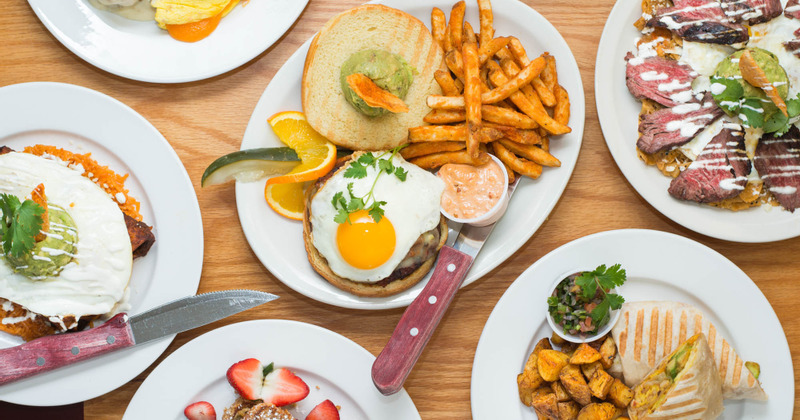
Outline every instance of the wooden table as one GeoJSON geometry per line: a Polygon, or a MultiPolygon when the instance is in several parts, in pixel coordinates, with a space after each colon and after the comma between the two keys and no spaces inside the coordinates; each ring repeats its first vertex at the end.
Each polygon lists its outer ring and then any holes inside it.
{"type": "MultiPolygon", "coordinates": [[[[362,311],[339,308],[317,302],[291,290],[269,273],[251,252],[238,222],[233,188],[200,189],[199,181],[203,171],[214,158],[238,149],[251,113],[265,86],[288,57],[332,16],[362,2],[358,0],[312,0],[297,22],[273,47],[238,69],[208,80],[176,85],[149,84],[127,80],[99,70],[68,51],[44,28],[25,1],[0,1],[0,85],[37,81],[56,81],[80,85],[103,92],[134,108],[166,137],[183,162],[194,185],[202,213],[205,232],[205,257],[199,293],[238,287],[270,291],[282,296],[278,301],[177,336],[164,354],[147,370],[121,388],[85,403],[85,419],[119,419],[143,380],[159,362],[189,340],[218,327],[250,319],[281,318],[314,323],[348,337],[378,355],[404,310],[362,311]]],[[[588,234],[619,228],[648,228],[679,234],[708,245],[734,262],[756,282],[771,303],[783,325],[791,348],[800,349],[800,323],[792,320],[800,290],[800,239],[753,245],[726,242],[699,235],[672,222],[649,205],[633,189],[616,166],[604,142],[597,117],[593,85],[596,51],[605,21],[615,1],[582,2],[578,9],[573,1],[558,0],[544,1],[524,0],[543,15],[560,31],[573,51],[581,70],[586,98],[586,124],[583,147],[572,179],[548,220],[519,251],[485,277],[460,291],[405,386],[424,420],[470,418],[470,379],[474,352],[486,320],[503,292],[530,264],[557,247],[588,234]]],[[[795,365],[800,365],[800,351],[792,357],[795,365]]]]}

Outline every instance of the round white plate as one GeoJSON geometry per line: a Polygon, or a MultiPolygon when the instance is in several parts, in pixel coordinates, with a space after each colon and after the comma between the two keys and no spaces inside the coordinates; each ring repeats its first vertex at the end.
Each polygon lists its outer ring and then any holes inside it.
{"type": "MultiPolygon", "coordinates": [[[[582,83],[576,62],[567,44],[553,26],[536,11],[516,0],[496,0],[492,2],[496,36],[513,35],[518,37],[532,56],[548,51],[556,57],[560,82],[570,93],[572,133],[551,140],[551,152],[563,162],[561,168],[547,168],[538,180],[522,179],[503,217],[476,259],[463,285],[472,283],[503,262],[528,240],[544,221],[557,202],[571,175],[579,153],[584,125],[584,100],[582,83]]],[[[239,218],[250,246],[266,268],[280,280],[298,292],[316,300],[337,306],[362,309],[382,309],[408,306],[423,288],[426,279],[409,290],[387,298],[363,298],[341,291],[316,274],[308,262],[302,239],[302,224],[282,217],[270,209],[263,198],[265,181],[249,183],[236,183],[236,195],[239,218]]],[[[281,111],[302,110],[300,94],[304,60],[311,40],[302,45],[279,71],[262,95],[253,113],[243,138],[242,149],[283,145],[274,134],[266,121],[269,116],[281,111]]],[[[406,11],[429,25],[432,6],[450,10],[453,3],[449,0],[422,2],[410,0],[387,0],[380,3],[406,11]]],[[[467,7],[466,19],[475,25],[479,22],[477,8],[472,4],[467,7]]]]}
{"type": "Polygon", "coordinates": [[[56,39],[78,56],[97,67],[119,76],[140,81],[158,83],[177,83],[201,80],[227,72],[249,61],[267,49],[287,31],[305,8],[309,0],[283,0],[253,1],[238,5],[222,20],[216,30],[209,37],[194,43],[183,43],[172,38],[153,21],[136,21],[127,19],[110,12],[99,10],[90,5],[87,0],[29,0],[30,5],[41,21],[56,39]]]}
{"type": "Polygon", "coordinates": [[[769,302],[748,276],[732,262],[712,249],[684,237],[653,230],[617,230],[590,235],[566,244],[544,256],[520,275],[499,300],[486,323],[475,354],[471,384],[471,402],[473,419],[537,419],[532,410],[520,402],[515,377],[521,372],[530,353],[538,340],[551,335],[552,331],[545,320],[547,291],[557,277],[577,269],[593,269],[599,265],[620,263],[627,273],[627,282],[617,290],[628,301],[657,300],[686,302],[701,309],[743,358],[760,363],[762,385],[769,397],[768,402],[741,401],[725,401],[725,410],[720,419],[756,419],[787,420],[792,418],[794,399],[794,380],[791,355],[783,329],[769,302]]]}
{"type": "Polygon", "coordinates": [[[671,178],[663,175],[657,168],[645,165],[637,156],[635,146],[638,135],[638,116],[642,105],[628,91],[625,81],[625,54],[634,49],[635,39],[641,35],[632,25],[641,15],[641,3],[630,1],[619,1],[614,6],[603,31],[598,50],[595,71],[596,104],[603,134],[607,145],[615,161],[628,181],[644,199],[660,212],[677,223],[696,232],[715,238],[739,242],[769,242],[800,236],[800,212],[792,213],[777,207],[762,206],[736,212],[673,198],[667,193],[671,178]]]}
{"type": "Polygon", "coordinates": [[[372,384],[370,370],[375,357],[365,349],[349,339],[327,329],[302,322],[283,320],[254,320],[229,325],[209,332],[189,342],[168,356],[147,378],[139,388],[126,409],[123,420],[155,418],[184,419],[183,409],[191,403],[204,400],[212,403],[220,419],[226,407],[235,401],[237,395],[226,379],[226,371],[234,363],[249,358],[256,358],[265,365],[270,363],[290,369],[306,382],[310,389],[309,395],[290,409],[295,418],[302,419],[320,402],[329,399],[339,407],[342,418],[351,420],[392,419],[415,420],[421,417],[405,389],[391,396],[383,396],[372,384]]]}
{"type": "MultiPolygon", "coordinates": [[[[141,202],[141,213],[146,224],[153,226],[156,242],[146,256],[135,259],[129,287],[130,314],[136,314],[175,299],[196,293],[200,278],[203,258],[203,234],[199,205],[191,182],[179,158],[163,136],[147,120],[123,103],[96,91],[73,85],[57,83],[24,83],[0,88],[0,115],[4,116],[0,129],[0,144],[19,150],[28,145],[39,144],[52,145],[80,153],[90,152],[95,160],[121,174],[131,174],[125,183],[131,195],[141,202]]],[[[134,348],[120,351],[0,387],[0,400],[34,406],[53,406],[85,401],[113,390],[129,381],[148,367],[168,347],[173,335],[134,348]]],[[[0,349],[21,344],[22,339],[0,332],[0,349]]]]}

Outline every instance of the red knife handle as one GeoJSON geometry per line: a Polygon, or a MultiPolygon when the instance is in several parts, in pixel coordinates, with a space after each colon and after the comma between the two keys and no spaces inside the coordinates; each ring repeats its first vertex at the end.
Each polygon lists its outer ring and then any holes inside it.
{"type": "Polygon", "coordinates": [[[445,245],[441,250],[432,276],[420,294],[409,306],[404,313],[388,342],[372,366],[372,379],[378,390],[385,395],[391,395],[402,389],[403,384],[446,311],[472,263],[472,257],[445,245]]]}
{"type": "Polygon", "coordinates": [[[33,340],[18,346],[0,350],[0,385],[8,383],[120,349],[135,345],[127,315],[121,312],[100,326],[86,331],[48,336],[33,340]]]}

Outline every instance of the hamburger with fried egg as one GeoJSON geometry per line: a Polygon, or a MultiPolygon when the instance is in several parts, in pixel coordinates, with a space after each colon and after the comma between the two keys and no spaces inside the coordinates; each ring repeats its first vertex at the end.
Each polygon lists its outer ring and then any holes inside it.
{"type": "Polygon", "coordinates": [[[365,297],[385,297],[404,291],[417,283],[428,273],[447,237],[447,224],[440,212],[440,199],[444,186],[443,181],[431,173],[407,162],[395,151],[357,152],[339,162],[339,166],[314,184],[307,193],[303,224],[303,237],[309,261],[314,270],[334,286],[353,294],[365,297]]]}
{"type": "Polygon", "coordinates": [[[301,94],[304,114],[310,125],[334,144],[353,150],[388,150],[407,142],[408,128],[425,125],[423,118],[430,110],[426,103],[427,96],[441,94],[441,89],[434,79],[434,71],[444,69],[442,49],[433,39],[427,27],[418,19],[400,10],[377,4],[367,4],[346,11],[329,20],[312,40],[304,66],[301,94]],[[371,106],[354,92],[347,80],[352,74],[363,74],[381,89],[403,101],[409,112],[391,112],[379,107],[371,106]]]}
{"type": "Polygon", "coordinates": [[[0,239],[3,245],[0,254],[0,330],[28,340],[53,333],[81,329],[90,322],[114,311],[126,297],[134,257],[145,255],[155,240],[150,227],[138,220],[138,205],[119,184],[125,180],[84,155],[76,155],[61,149],[45,146],[34,146],[20,153],[0,146],[0,224],[0,239]],[[42,219],[37,227],[31,215],[37,207],[42,219]],[[26,244],[25,236],[35,234],[26,244]]]}

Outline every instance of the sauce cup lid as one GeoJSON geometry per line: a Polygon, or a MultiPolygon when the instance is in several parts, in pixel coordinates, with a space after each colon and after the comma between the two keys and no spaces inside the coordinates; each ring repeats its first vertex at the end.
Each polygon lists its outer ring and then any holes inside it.
{"type": "Polygon", "coordinates": [[[472,218],[458,218],[451,215],[440,206],[441,215],[454,222],[468,224],[479,227],[489,225],[494,223],[502,217],[506,210],[509,202],[508,189],[508,174],[505,166],[496,156],[489,154],[492,160],[502,171],[504,179],[504,188],[500,198],[490,210],[479,216],[472,218]]]}

